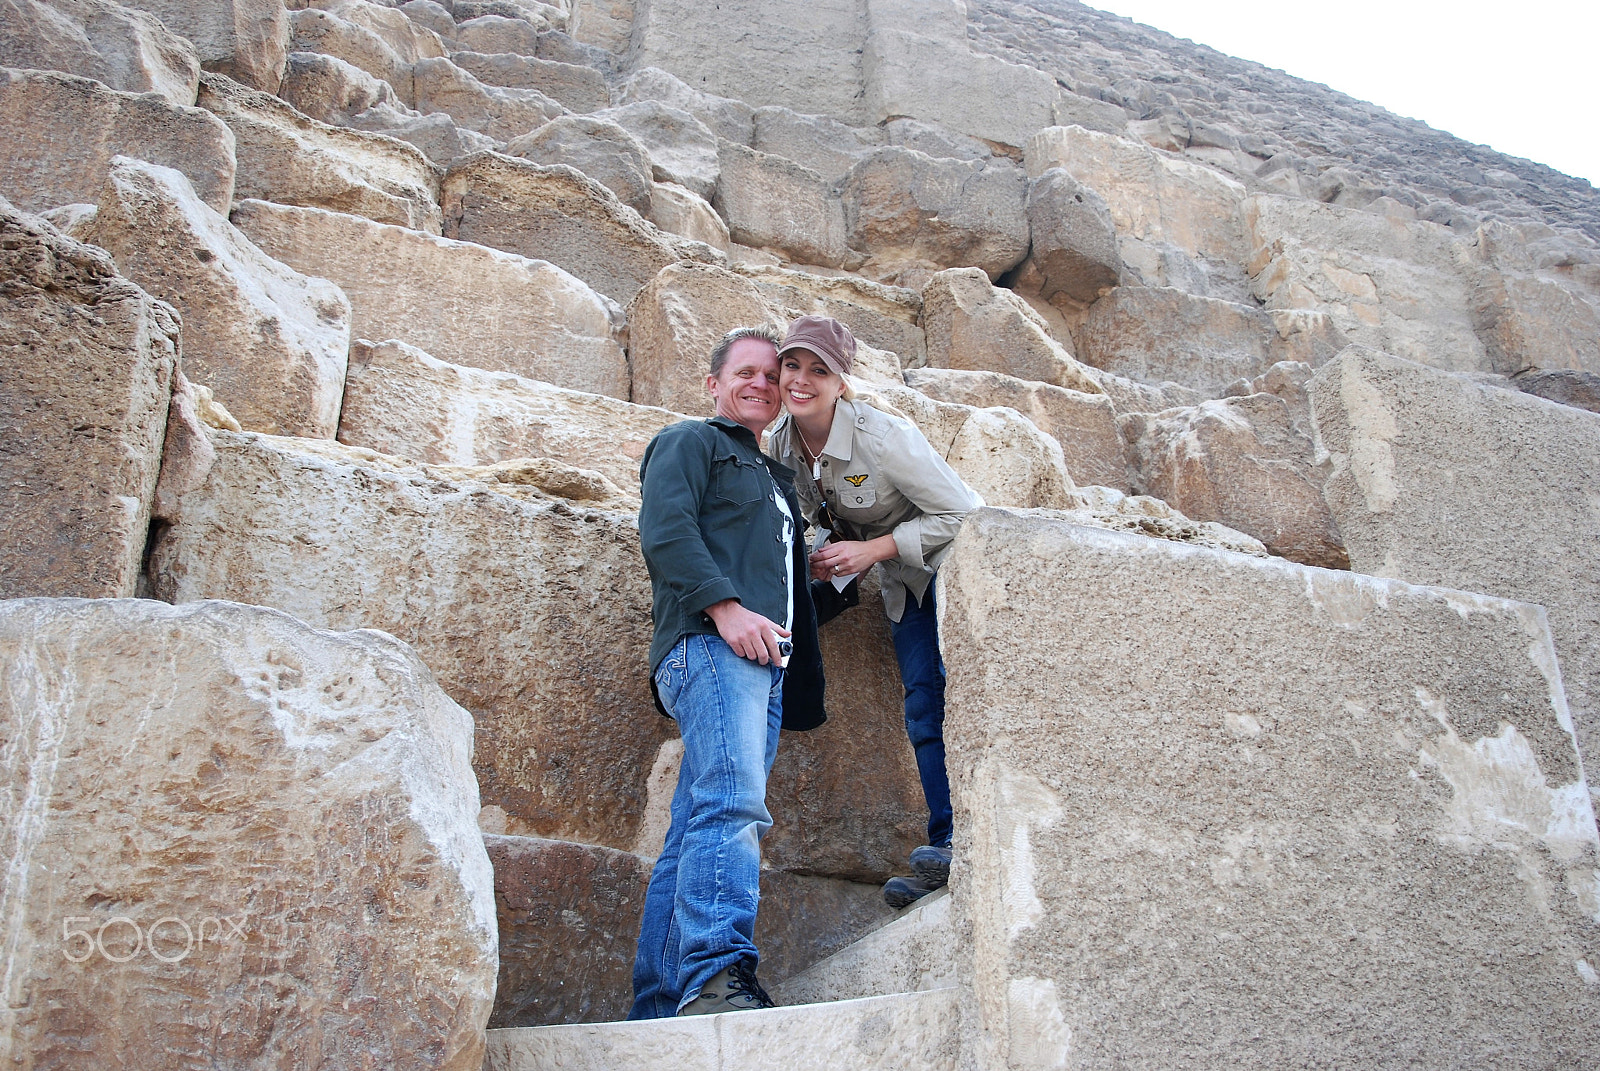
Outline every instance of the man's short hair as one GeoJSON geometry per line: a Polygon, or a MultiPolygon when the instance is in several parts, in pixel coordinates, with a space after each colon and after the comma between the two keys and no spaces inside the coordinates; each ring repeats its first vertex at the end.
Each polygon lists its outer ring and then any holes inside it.
{"type": "Polygon", "coordinates": [[[732,345],[741,339],[752,338],[770,343],[775,349],[782,343],[782,336],[770,325],[737,327],[726,333],[711,351],[709,369],[709,374],[713,377],[717,377],[723,368],[732,345]]]}

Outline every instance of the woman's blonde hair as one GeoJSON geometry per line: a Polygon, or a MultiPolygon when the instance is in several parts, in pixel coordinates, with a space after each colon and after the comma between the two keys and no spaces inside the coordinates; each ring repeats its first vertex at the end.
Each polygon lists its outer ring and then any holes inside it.
{"type": "Polygon", "coordinates": [[[848,374],[840,374],[845,386],[842,396],[845,400],[854,402],[859,401],[888,414],[903,419],[908,419],[906,415],[875,390],[863,382],[848,374]]]}

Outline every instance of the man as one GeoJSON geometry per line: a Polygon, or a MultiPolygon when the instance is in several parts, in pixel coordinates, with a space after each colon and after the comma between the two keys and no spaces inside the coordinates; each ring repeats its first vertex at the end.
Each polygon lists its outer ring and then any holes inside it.
{"type": "Polygon", "coordinates": [[[678,722],[684,753],[665,844],[648,886],[634,971],[632,1020],[772,1007],[756,976],[758,954],[752,937],[759,898],[760,839],[771,824],[764,793],[782,728],[809,729],[822,723],[822,674],[793,472],[761,454],[759,436],[779,413],[777,334],[767,328],[739,328],[726,335],[713,350],[706,385],[716,405],[714,418],[671,425],[652,439],[641,464],[640,540],[652,582],[654,632],[649,658],[658,706],[678,722]]]}

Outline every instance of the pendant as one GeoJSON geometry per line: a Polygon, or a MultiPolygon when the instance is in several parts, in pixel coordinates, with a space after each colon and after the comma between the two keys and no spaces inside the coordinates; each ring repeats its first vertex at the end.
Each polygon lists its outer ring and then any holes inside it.
{"type": "Polygon", "coordinates": [[[813,480],[820,482],[821,473],[820,470],[820,460],[814,460],[812,464],[812,474],[813,480]]]}

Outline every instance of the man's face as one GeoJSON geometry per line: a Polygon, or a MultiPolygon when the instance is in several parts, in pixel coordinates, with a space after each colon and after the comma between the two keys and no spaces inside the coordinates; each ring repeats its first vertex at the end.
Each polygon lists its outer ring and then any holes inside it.
{"type": "Polygon", "coordinates": [[[707,387],[714,399],[717,414],[745,426],[758,436],[777,416],[779,409],[779,368],[776,346],[757,338],[740,338],[729,350],[726,361],[719,375],[707,377],[707,387]]]}

